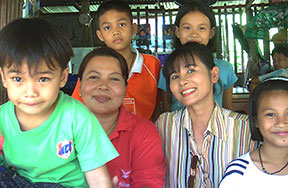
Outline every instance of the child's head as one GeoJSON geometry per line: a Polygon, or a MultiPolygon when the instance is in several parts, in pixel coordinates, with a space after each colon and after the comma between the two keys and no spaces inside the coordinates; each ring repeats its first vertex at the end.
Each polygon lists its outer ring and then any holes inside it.
{"type": "Polygon", "coordinates": [[[99,18],[105,14],[109,11],[114,10],[118,12],[122,12],[126,14],[129,18],[131,23],[132,23],[132,13],[131,9],[128,4],[120,0],[110,0],[112,1],[107,1],[99,5],[96,15],[97,20],[96,21],[96,28],[99,29],[100,23],[99,18]]]}
{"type": "Polygon", "coordinates": [[[214,52],[216,43],[215,31],[216,23],[215,17],[213,12],[209,6],[204,3],[196,1],[197,2],[191,2],[187,3],[180,8],[176,17],[175,23],[176,29],[175,33],[176,35],[174,42],[176,47],[187,42],[197,42],[206,45],[214,52]]]}
{"type": "Polygon", "coordinates": [[[275,70],[278,70],[282,68],[288,68],[288,46],[278,46],[280,47],[275,47],[272,52],[273,64],[275,70]]]}
{"type": "Polygon", "coordinates": [[[37,18],[33,18],[29,19],[19,19],[12,22],[7,25],[1,30],[0,35],[0,68],[7,66],[9,69],[12,65],[18,68],[22,66],[24,60],[26,62],[30,71],[33,68],[37,69],[39,62],[44,61],[51,70],[57,68],[55,67],[60,67],[62,71],[68,67],[68,63],[73,55],[73,51],[71,45],[69,41],[59,27],[54,24],[47,21],[43,19],[37,18]]]}
{"type": "Polygon", "coordinates": [[[118,0],[111,0],[113,1],[108,1],[101,4],[98,9],[96,14],[97,20],[97,28],[96,33],[99,39],[104,42],[109,47],[117,51],[123,51],[123,49],[130,49],[131,39],[132,41],[132,35],[136,33],[137,29],[136,25],[132,23],[132,13],[129,5],[122,1],[118,0]]]}
{"type": "Polygon", "coordinates": [[[284,115],[286,120],[286,130],[287,132],[288,120],[287,116],[288,112],[288,79],[282,77],[274,78],[270,78],[266,80],[261,83],[254,89],[250,95],[249,102],[249,120],[251,132],[251,136],[252,140],[263,141],[263,135],[265,138],[265,132],[264,127],[269,124],[281,127],[281,122],[277,122],[280,117],[284,115]]]}
{"type": "MultiPolygon", "coordinates": [[[[218,81],[218,69],[214,63],[212,54],[210,49],[203,45],[198,43],[193,42],[189,42],[175,49],[167,58],[164,64],[163,73],[167,82],[167,88],[176,96],[171,89],[171,84],[172,86],[171,80],[180,79],[180,71],[181,67],[186,67],[190,75],[195,74],[195,72],[206,72],[205,78],[210,82],[209,87],[212,82],[215,83],[218,81]],[[200,67],[203,66],[199,64],[203,64],[204,70],[199,71],[200,67]],[[174,78],[173,74],[177,74],[178,75],[174,78]]],[[[202,84],[205,85],[206,83],[202,84]]]]}
{"type": "Polygon", "coordinates": [[[57,26],[49,22],[39,18],[34,18],[30,19],[19,19],[10,23],[0,31],[0,70],[3,86],[7,89],[8,97],[15,105],[15,109],[17,116],[24,118],[28,113],[30,117],[37,116],[41,119],[46,118],[52,113],[58,97],[59,89],[64,86],[67,80],[68,72],[68,63],[73,54],[73,52],[69,41],[57,26]]]}

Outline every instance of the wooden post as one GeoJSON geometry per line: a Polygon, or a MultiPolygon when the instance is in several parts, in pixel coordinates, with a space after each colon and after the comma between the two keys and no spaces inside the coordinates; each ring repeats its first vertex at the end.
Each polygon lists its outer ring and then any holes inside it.
{"type": "MultiPolygon", "coordinates": [[[[92,47],[94,46],[93,41],[93,34],[91,25],[82,25],[83,32],[82,34],[83,38],[83,42],[86,47],[92,47]]],[[[89,8],[90,4],[89,0],[82,0],[81,3],[81,10],[80,14],[90,14],[90,10],[89,8]]]]}

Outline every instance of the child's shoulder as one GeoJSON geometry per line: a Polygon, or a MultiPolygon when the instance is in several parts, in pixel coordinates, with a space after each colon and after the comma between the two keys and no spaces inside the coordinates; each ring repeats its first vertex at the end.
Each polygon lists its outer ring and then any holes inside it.
{"type": "Polygon", "coordinates": [[[220,183],[220,187],[229,187],[229,185],[232,187],[234,187],[230,185],[233,185],[241,183],[246,172],[250,163],[250,166],[252,162],[250,158],[250,153],[247,153],[237,158],[230,162],[226,169],[223,177],[220,183]]]}
{"type": "Polygon", "coordinates": [[[159,60],[159,59],[152,55],[148,54],[141,54],[143,57],[143,61],[146,65],[147,63],[152,64],[153,63],[161,66],[161,64],[159,60]]]}
{"type": "Polygon", "coordinates": [[[55,110],[59,110],[60,112],[68,114],[68,113],[71,114],[83,116],[89,115],[91,114],[90,111],[84,104],[68,95],[62,92],[60,92],[59,95],[59,99],[55,110]]]}
{"type": "Polygon", "coordinates": [[[4,113],[9,113],[7,114],[11,113],[12,110],[14,113],[14,105],[10,100],[5,103],[1,105],[0,106],[0,114],[4,115],[2,114],[4,113]]]}

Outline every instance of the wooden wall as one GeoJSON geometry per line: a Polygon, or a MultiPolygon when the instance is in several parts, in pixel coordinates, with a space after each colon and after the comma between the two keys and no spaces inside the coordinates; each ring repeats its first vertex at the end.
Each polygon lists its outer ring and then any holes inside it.
{"type": "MultiPolygon", "coordinates": [[[[22,17],[22,14],[23,0],[0,0],[0,30],[8,23],[18,18],[22,17]]],[[[3,88],[2,83],[0,80],[0,104],[2,104],[7,101],[7,94],[5,89],[3,88]]]]}

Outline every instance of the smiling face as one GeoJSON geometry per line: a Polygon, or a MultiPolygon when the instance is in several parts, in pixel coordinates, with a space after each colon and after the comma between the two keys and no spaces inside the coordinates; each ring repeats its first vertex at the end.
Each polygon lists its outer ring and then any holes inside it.
{"type": "Polygon", "coordinates": [[[130,45],[132,38],[132,36],[135,32],[134,28],[135,29],[132,25],[130,17],[125,12],[121,12],[114,10],[110,10],[105,13],[99,17],[99,28],[101,29],[96,31],[98,38],[102,41],[109,47],[117,51],[130,50],[130,45]]]}
{"type": "Polygon", "coordinates": [[[55,108],[58,96],[59,89],[64,86],[67,80],[68,72],[68,68],[61,72],[61,68],[57,65],[55,70],[50,70],[45,62],[43,60],[36,70],[32,68],[30,72],[26,62],[24,61],[19,69],[15,67],[10,67],[4,66],[0,71],[3,84],[7,91],[9,99],[15,104],[16,115],[20,123],[28,122],[32,119],[38,119],[41,123],[41,119],[44,121],[49,117],[55,108]]]}
{"type": "Polygon", "coordinates": [[[112,57],[102,56],[96,56],[90,60],[86,68],[83,73],[82,79],[80,83],[80,91],[84,103],[97,117],[97,114],[108,114],[118,112],[120,106],[126,94],[126,90],[125,81],[122,74],[119,62],[116,58],[112,57]]]}
{"type": "Polygon", "coordinates": [[[188,42],[196,42],[207,46],[207,45],[209,41],[213,37],[215,33],[214,28],[211,28],[210,21],[208,17],[202,13],[198,11],[192,11],[183,16],[180,22],[179,27],[176,27],[176,33],[175,31],[176,36],[180,39],[181,44],[185,44],[188,42]]]}
{"type": "Polygon", "coordinates": [[[213,102],[213,84],[218,81],[218,74],[219,70],[216,66],[210,71],[208,71],[207,67],[200,61],[198,57],[194,56],[195,64],[188,64],[184,62],[180,57],[179,62],[179,71],[176,67],[170,76],[170,89],[171,91],[178,101],[187,106],[193,105],[205,101],[209,100],[209,101],[213,102]]]}
{"type": "Polygon", "coordinates": [[[288,91],[282,90],[274,90],[272,91],[267,91],[260,96],[259,102],[259,106],[257,116],[256,127],[258,127],[263,137],[264,144],[271,145],[278,147],[288,147],[288,91]]]}

